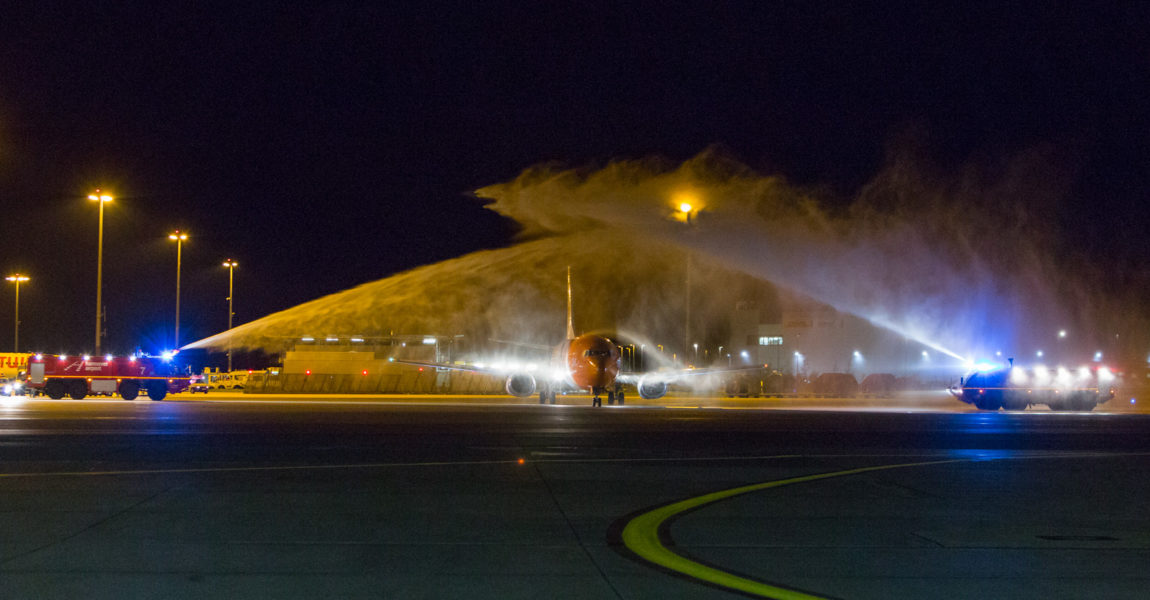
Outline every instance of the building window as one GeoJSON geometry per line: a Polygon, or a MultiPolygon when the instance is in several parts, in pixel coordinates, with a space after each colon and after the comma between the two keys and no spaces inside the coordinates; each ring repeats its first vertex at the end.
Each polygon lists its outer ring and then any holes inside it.
{"type": "Polygon", "coordinates": [[[768,346],[783,345],[783,336],[761,336],[758,341],[759,345],[764,346],[768,346]]]}

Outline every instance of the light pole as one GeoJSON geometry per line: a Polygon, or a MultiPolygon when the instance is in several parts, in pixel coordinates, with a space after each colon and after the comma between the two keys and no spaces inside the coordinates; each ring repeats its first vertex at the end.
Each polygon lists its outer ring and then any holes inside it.
{"type": "Polygon", "coordinates": [[[21,274],[14,274],[5,278],[7,281],[15,283],[15,322],[14,341],[13,352],[18,354],[18,348],[19,326],[20,322],[19,317],[19,295],[20,283],[28,281],[30,278],[21,274]]]}
{"type": "MultiPolygon", "coordinates": [[[[691,345],[691,286],[692,254],[689,248],[686,252],[685,279],[685,292],[684,315],[685,321],[684,342],[684,356],[686,356],[687,350],[691,345]]],[[[678,196],[679,203],[677,207],[678,212],[677,216],[690,228],[692,214],[697,210],[697,206],[693,204],[694,198],[693,194],[683,193],[678,196]]],[[[695,357],[697,363],[697,346],[696,344],[695,357]]]]}
{"type": "Polygon", "coordinates": [[[188,239],[188,234],[177,230],[168,235],[170,240],[176,241],[177,245],[177,262],[176,285],[176,305],[175,328],[175,336],[173,349],[179,349],[180,299],[180,275],[182,259],[182,243],[188,239]]]}
{"type": "Polygon", "coordinates": [[[95,341],[95,352],[98,356],[101,350],[102,326],[102,257],[103,235],[103,224],[104,204],[113,200],[113,196],[100,192],[102,191],[98,189],[88,196],[89,201],[97,201],[99,205],[98,246],[96,312],[95,341]]]}
{"type": "MultiPolygon", "coordinates": [[[[222,263],[223,266],[229,269],[229,278],[228,307],[228,330],[232,329],[233,311],[233,289],[234,269],[239,263],[229,258],[222,263]]],[[[232,360],[231,341],[229,337],[228,343],[227,362],[228,373],[232,372],[232,360]]]]}

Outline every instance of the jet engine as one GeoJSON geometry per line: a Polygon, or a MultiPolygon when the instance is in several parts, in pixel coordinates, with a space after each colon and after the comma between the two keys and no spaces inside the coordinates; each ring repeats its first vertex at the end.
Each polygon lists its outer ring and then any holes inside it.
{"type": "Polygon", "coordinates": [[[525,397],[530,396],[535,393],[537,387],[535,377],[529,374],[513,374],[508,376],[505,384],[505,388],[508,394],[517,397],[525,397]]]}
{"type": "Polygon", "coordinates": [[[645,375],[638,381],[637,390],[641,398],[646,399],[657,399],[663,397],[667,391],[667,383],[665,380],[653,378],[651,375],[645,375]]]}

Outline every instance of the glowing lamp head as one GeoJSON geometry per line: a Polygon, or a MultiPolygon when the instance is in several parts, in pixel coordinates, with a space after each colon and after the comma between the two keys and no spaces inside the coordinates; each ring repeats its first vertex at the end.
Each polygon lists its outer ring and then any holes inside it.
{"type": "Polygon", "coordinates": [[[685,214],[686,213],[690,213],[693,209],[692,205],[688,202],[681,202],[678,207],[680,212],[685,214]]]}
{"type": "Polygon", "coordinates": [[[177,230],[168,235],[170,240],[182,242],[188,240],[188,235],[184,232],[177,230]]]}
{"type": "Polygon", "coordinates": [[[222,266],[229,268],[234,268],[238,266],[238,262],[233,260],[229,258],[222,263],[222,266]]]}
{"type": "Polygon", "coordinates": [[[88,199],[91,201],[98,201],[102,203],[112,201],[113,197],[110,195],[102,192],[101,190],[97,189],[93,193],[88,195],[88,199]]]}
{"type": "Polygon", "coordinates": [[[1010,379],[1011,383],[1018,385],[1024,384],[1028,382],[1028,377],[1024,370],[1018,367],[1013,367],[1010,372],[1010,379]]]}

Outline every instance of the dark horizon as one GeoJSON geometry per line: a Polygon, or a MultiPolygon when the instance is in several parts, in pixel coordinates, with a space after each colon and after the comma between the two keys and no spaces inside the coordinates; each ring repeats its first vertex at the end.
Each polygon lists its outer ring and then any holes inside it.
{"type": "MultiPolygon", "coordinates": [[[[0,200],[5,216],[2,269],[32,277],[20,290],[20,348],[57,352],[89,351],[94,338],[97,207],[84,198],[99,186],[117,197],[105,210],[104,301],[108,314],[106,351],[167,348],[174,324],[176,252],[166,235],[175,228],[189,232],[182,268],[181,344],[215,334],[226,327],[227,271],[220,262],[236,259],[236,324],[411,268],[515,242],[516,223],[484,208],[472,190],[510,180],[532,165],[553,162],[579,167],[650,156],[681,162],[715,145],[762,174],[778,174],[816,192],[832,210],[843,210],[893,161],[904,158],[928,180],[1005,180],[1018,156],[1044,161],[1056,191],[1019,189],[1020,205],[1046,218],[1058,260],[1097,266],[1100,284],[1134,298],[1148,287],[1150,171],[1150,43],[1142,31],[1150,9],[1135,3],[1022,5],[885,3],[874,5],[733,3],[667,8],[655,4],[603,9],[579,5],[422,7],[253,5],[202,7],[142,3],[0,7],[0,200]],[[1060,200],[1050,205],[1027,204],[1027,195],[1060,200]]],[[[11,349],[11,284],[0,297],[0,351],[11,349]]]]}

